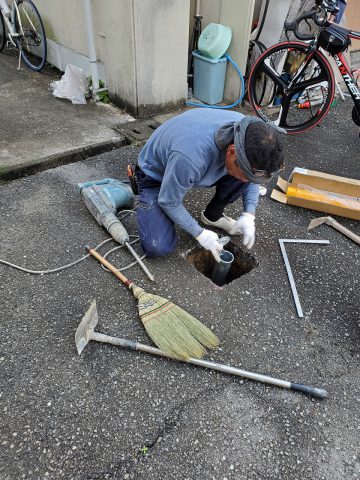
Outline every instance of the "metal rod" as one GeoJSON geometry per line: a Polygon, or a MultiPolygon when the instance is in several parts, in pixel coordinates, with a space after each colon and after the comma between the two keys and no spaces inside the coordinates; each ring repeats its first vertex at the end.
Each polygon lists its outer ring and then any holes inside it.
{"type": "MultiPolygon", "coordinates": [[[[323,389],[302,384],[298,384],[249,371],[244,370],[226,365],[199,359],[189,358],[191,359],[181,361],[228,374],[238,376],[288,389],[299,391],[312,395],[319,398],[325,398],[328,396],[328,392],[323,389]]],[[[176,360],[168,354],[156,348],[136,342],[123,339],[102,334],[95,332],[91,332],[88,339],[100,342],[107,343],[121,347],[144,352],[154,355],[168,358],[176,360]]]]}
{"type": "Polygon", "coordinates": [[[143,270],[151,281],[155,281],[154,278],[154,277],[150,272],[144,263],[135,251],[128,242],[125,242],[125,244],[128,249],[143,270]]]}
{"type": "Polygon", "coordinates": [[[196,0],[196,11],[195,15],[198,16],[200,16],[200,12],[201,0],[196,0]]]}
{"type": "Polygon", "coordinates": [[[331,242],[328,240],[316,240],[298,239],[279,239],[279,242],[288,243],[301,243],[320,244],[328,244],[331,242]]]}
{"type": "Polygon", "coordinates": [[[279,239],[279,243],[286,269],[292,292],[298,316],[303,319],[303,313],[299,298],[296,287],[295,282],[286,252],[283,241],[282,239],[279,239]]]}
{"type": "Polygon", "coordinates": [[[279,243],[287,273],[292,292],[298,316],[303,319],[303,311],[300,302],[295,282],[289,262],[287,254],[285,248],[284,243],[296,243],[327,244],[331,243],[327,240],[318,240],[296,239],[279,239],[279,243]]]}

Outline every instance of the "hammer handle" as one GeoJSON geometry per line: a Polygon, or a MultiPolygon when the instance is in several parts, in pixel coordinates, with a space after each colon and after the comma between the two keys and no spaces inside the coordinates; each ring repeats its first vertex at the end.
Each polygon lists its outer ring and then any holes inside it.
{"type": "Polygon", "coordinates": [[[327,223],[339,231],[352,240],[356,243],[360,245],[360,237],[333,219],[334,218],[329,217],[326,223],[327,223]]]}
{"type": "Polygon", "coordinates": [[[118,270],[95,250],[88,246],[86,246],[86,250],[101,263],[107,268],[123,283],[129,288],[131,288],[132,282],[130,281],[118,270]]]}

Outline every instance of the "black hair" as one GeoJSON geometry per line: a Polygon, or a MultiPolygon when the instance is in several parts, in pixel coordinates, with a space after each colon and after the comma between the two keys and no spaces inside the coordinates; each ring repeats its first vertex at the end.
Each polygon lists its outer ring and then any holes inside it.
{"type": "Polygon", "coordinates": [[[279,135],[275,130],[275,129],[265,123],[256,122],[257,123],[250,123],[245,132],[245,151],[251,167],[269,172],[277,171],[283,167],[284,161],[284,155],[282,143],[279,135]]]}

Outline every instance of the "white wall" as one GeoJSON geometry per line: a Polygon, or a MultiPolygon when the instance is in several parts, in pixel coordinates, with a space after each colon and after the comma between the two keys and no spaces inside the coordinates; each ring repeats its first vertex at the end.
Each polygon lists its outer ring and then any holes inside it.
{"type": "Polygon", "coordinates": [[[190,2],[186,0],[134,0],[135,52],[136,75],[139,111],[140,115],[155,113],[158,104],[162,104],[165,111],[173,105],[185,103],[187,92],[187,60],[188,38],[188,23],[190,2]]]}
{"type": "MultiPolygon", "coordinates": [[[[92,0],[94,29],[96,49],[100,67],[100,77],[105,80],[113,100],[135,115],[143,115],[172,109],[185,102],[187,87],[187,60],[189,8],[190,0],[92,0]]],[[[63,0],[59,1],[36,0],[36,4],[42,16],[49,41],[49,51],[48,60],[63,71],[67,63],[73,63],[89,73],[87,53],[87,42],[85,21],[82,0],[63,0]]]]}
{"type": "Polygon", "coordinates": [[[96,48],[98,56],[104,64],[107,86],[113,99],[136,114],[137,104],[136,77],[133,9],[133,0],[92,0],[93,10],[94,28],[96,39],[96,48]],[[135,105],[135,111],[132,110],[135,105]]]}

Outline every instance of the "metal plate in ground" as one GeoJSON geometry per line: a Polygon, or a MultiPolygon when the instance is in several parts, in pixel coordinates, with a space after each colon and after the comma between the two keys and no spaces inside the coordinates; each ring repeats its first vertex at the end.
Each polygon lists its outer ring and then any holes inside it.
{"type": "Polygon", "coordinates": [[[130,144],[135,143],[139,145],[145,143],[151,135],[160,125],[160,123],[154,120],[145,120],[130,122],[123,124],[114,127],[114,130],[118,132],[125,137],[127,143],[130,144]]]}

